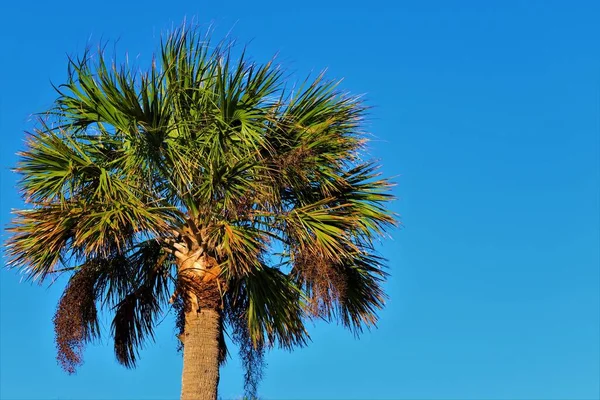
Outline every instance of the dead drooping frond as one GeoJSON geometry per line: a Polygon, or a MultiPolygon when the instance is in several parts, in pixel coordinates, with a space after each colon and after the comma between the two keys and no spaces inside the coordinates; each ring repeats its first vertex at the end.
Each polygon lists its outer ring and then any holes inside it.
{"type": "Polygon", "coordinates": [[[340,91],[338,83],[327,80],[323,74],[286,90],[283,70],[273,62],[258,64],[226,43],[214,45],[195,29],[185,26],[162,39],[160,50],[148,68],[110,62],[103,49],[70,59],[68,81],[56,87],[58,99],[40,118],[19,158],[20,189],[30,208],[16,211],[7,246],[8,264],[40,282],[66,268],[75,271],[60,302],[55,321],[61,363],[71,372],[81,361],[82,345],[99,334],[96,324],[96,306],[114,315],[111,327],[117,360],[129,368],[136,364],[142,344],[152,338],[157,319],[171,298],[180,311],[191,305],[216,309],[242,348],[244,362],[249,369],[246,379],[253,396],[264,349],[275,344],[289,349],[309,341],[305,320],[314,317],[336,320],[356,332],[375,323],[385,298],[381,285],[386,275],[373,245],[396,220],[389,208],[391,182],[379,175],[377,163],[368,159],[362,151],[367,142],[363,124],[367,109],[361,99],[340,91]]]}

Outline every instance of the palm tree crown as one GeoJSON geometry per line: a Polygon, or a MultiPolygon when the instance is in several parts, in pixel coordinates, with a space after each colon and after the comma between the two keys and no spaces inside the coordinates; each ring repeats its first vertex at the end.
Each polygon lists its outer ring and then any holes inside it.
{"type": "MultiPolygon", "coordinates": [[[[361,128],[366,109],[359,98],[340,93],[336,83],[326,81],[323,76],[286,91],[282,71],[272,63],[261,65],[231,55],[231,47],[223,43],[214,47],[196,29],[183,27],[162,40],[160,52],[146,72],[137,72],[132,66],[107,61],[102,52],[69,61],[69,81],[57,87],[58,97],[52,108],[41,116],[19,159],[20,186],[31,208],[17,211],[7,249],[10,265],[26,272],[32,279],[41,281],[60,272],[72,274],[54,316],[59,359],[70,373],[81,363],[82,345],[99,337],[98,313],[103,308],[114,314],[111,328],[117,360],[129,368],[135,365],[141,343],[153,336],[153,328],[161,312],[171,305],[179,311],[179,328],[184,334],[186,309],[207,307],[220,312],[220,361],[225,359],[223,332],[228,329],[243,351],[244,361],[251,367],[259,363],[265,347],[276,345],[289,348],[307,343],[306,321],[311,318],[335,319],[356,332],[376,322],[376,311],[383,306],[383,262],[372,245],[396,219],[384,204],[391,199],[388,180],[378,177],[376,163],[361,158],[366,136],[361,128]]],[[[246,379],[251,386],[259,371],[250,367],[246,379]]]]}

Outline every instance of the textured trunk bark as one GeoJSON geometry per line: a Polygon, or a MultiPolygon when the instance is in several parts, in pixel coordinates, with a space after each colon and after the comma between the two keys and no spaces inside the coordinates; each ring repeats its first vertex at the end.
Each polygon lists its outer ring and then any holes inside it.
{"type": "Polygon", "coordinates": [[[198,312],[194,309],[186,312],[184,338],[182,383],[181,400],[216,400],[219,377],[219,342],[220,316],[219,312],[213,309],[204,308],[198,312]]]}

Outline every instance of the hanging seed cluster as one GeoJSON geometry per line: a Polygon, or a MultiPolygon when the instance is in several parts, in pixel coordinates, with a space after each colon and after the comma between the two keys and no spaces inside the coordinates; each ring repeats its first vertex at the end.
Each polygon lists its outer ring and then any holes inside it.
{"type": "Polygon", "coordinates": [[[60,366],[70,374],[75,373],[77,367],[83,363],[82,353],[85,344],[97,336],[99,332],[94,292],[95,274],[90,269],[82,269],[73,275],[59,302],[56,312],[53,318],[57,351],[57,359],[60,366]]]}
{"type": "Polygon", "coordinates": [[[338,266],[329,262],[320,254],[308,252],[298,252],[295,257],[295,262],[299,280],[304,283],[308,297],[307,311],[311,315],[322,318],[329,318],[337,302],[342,302],[345,297],[347,288],[347,282],[344,275],[338,266]]]}

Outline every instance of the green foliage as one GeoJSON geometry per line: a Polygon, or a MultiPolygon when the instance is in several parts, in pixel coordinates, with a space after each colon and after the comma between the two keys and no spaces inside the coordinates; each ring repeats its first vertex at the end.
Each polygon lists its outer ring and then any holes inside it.
{"type": "Polygon", "coordinates": [[[158,56],[146,72],[137,72],[129,65],[108,64],[103,49],[69,61],[68,82],[57,87],[58,97],[51,109],[41,115],[16,168],[21,175],[20,186],[30,209],[16,211],[7,248],[9,264],[41,282],[61,271],[72,271],[72,277],[57,311],[56,324],[79,324],[78,336],[64,338],[61,348],[71,370],[80,363],[78,346],[98,336],[96,304],[115,314],[112,327],[117,359],[128,368],[135,365],[139,347],[153,335],[155,321],[178,286],[177,251],[195,246],[219,265],[220,308],[226,325],[247,350],[248,365],[257,364],[266,346],[278,344],[286,348],[304,345],[309,340],[304,324],[311,316],[339,321],[356,332],[376,322],[376,313],[383,305],[383,260],[375,254],[373,243],[396,221],[388,208],[390,182],[378,176],[376,163],[361,158],[366,135],[361,128],[366,109],[360,99],[340,92],[337,84],[319,76],[290,91],[285,89],[282,70],[272,62],[262,65],[249,61],[244,53],[236,59],[229,43],[214,45],[196,30],[185,26],[164,38],[158,56]],[[275,248],[282,262],[272,264],[275,248]]]}

